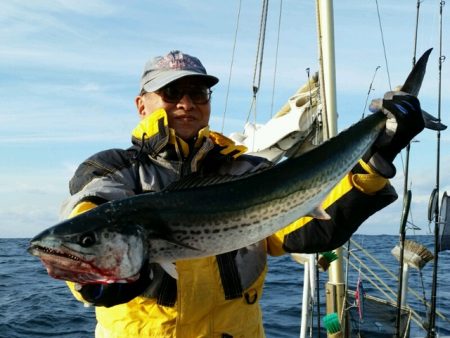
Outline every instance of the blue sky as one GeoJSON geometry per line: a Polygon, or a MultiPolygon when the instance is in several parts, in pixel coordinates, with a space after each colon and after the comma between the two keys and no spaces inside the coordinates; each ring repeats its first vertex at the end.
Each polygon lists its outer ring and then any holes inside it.
{"type": "MultiPolygon", "coordinates": [[[[148,58],[177,49],[199,57],[209,72],[222,80],[214,89],[211,127],[219,131],[222,122],[237,18],[238,1],[167,1],[45,0],[27,1],[11,0],[1,3],[0,30],[2,45],[0,52],[0,150],[2,160],[0,168],[0,237],[30,237],[57,222],[59,207],[68,194],[68,181],[78,164],[93,153],[108,148],[128,146],[131,131],[138,120],[134,105],[141,71],[148,58]]],[[[376,67],[380,65],[369,98],[381,97],[389,88],[375,1],[340,0],[335,2],[335,22],[339,130],[360,119],[370,84],[376,67]]],[[[265,56],[257,108],[258,122],[264,123],[271,115],[272,87],[275,80],[274,109],[282,106],[287,98],[306,80],[306,69],[318,70],[315,1],[284,0],[283,4],[277,73],[274,81],[275,55],[280,1],[270,1],[265,56]]],[[[226,112],[225,134],[242,130],[250,106],[260,13],[260,1],[243,1],[226,112]]],[[[393,87],[403,82],[412,65],[416,1],[395,1],[379,0],[391,82],[393,87]]],[[[418,234],[428,234],[426,211],[429,196],[435,184],[436,158],[436,134],[427,130],[418,137],[411,154],[412,220],[423,229],[418,234]]],[[[439,24],[439,1],[423,1],[421,8],[417,50],[419,55],[428,48],[434,47],[420,98],[424,109],[437,115],[439,24]]],[[[359,234],[397,234],[400,220],[401,196],[400,200],[377,214],[360,228],[359,234]]],[[[449,138],[447,130],[441,137],[441,192],[450,190],[450,170],[449,138]]],[[[448,97],[450,70],[444,61],[442,77],[442,120],[449,126],[450,101],[448,97]]],[[[444,55],[448,54],[449,21],[444,9],[444,55]]],[[[403,171],[398,160],[398,176],[392,181],[402,193],[403,171]]]]}

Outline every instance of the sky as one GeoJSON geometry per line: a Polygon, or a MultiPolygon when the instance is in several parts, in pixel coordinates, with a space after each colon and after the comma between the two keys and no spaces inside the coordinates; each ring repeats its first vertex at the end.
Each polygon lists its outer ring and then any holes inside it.
{"type": "MultiPolygon", "coordinates": [[[[239,1],[173,0],[162,1],[54,0],[8,0],[0,3],[0,102],[0,237],[31,237],[57,222],[60,205],[68,195],[68,182],[78,164],[94,153],[109,148],[125,148],[129,146],[131,131],[138,121],[134,99],[139,90],[139,79],[145,63],[149,58],[177,49],[200,58],[209,73],[222,79],[213,89],[211,128],[220,131],[225,114],[224,134],[242,130],[251,106],[253,79],[261,12],[261,1],[243,0],[239,11],[239,1]]],[[[416,16],[416,1],[398,1],[378,0],[379,18],[375,1],[340,0],[334,2],[338,125],[339,131],[359,120],[366,102],[403,83],[412,66],[416,16]]],[[[307,78],[307,68],[313,72],[318,70],[318,51],[315,4],[312,0],[283,0],[272,0],[269,5],[262,75],[256,108],[257,123],[264,123],[307,78]]],[[[410,220],[422,229],[407,234],[430,234],[427,213],[429,195],[436,185],[437,137],[435,132],[423,131],[412,145],[409,186],[413,197],[410,220]]],[[[439,0],[426,0],[421,3],[416,53],[417,57],[427,49],[433,47],[425,80],[419,96],[424,109],[437,116],[439,103],[438,91],[439,29],[439,0]]],[[[398,234],[401,214],[404,175],[401,161],[397,160],[398,175],[392,180],[399,193],[399,200],[372,217],[357,231],[362,234],[398,234]]],[[[440,192],[450,191],[450,154],[448,130],[441,134],[440,192]]],[[[442,88],[441,111],[443,123],[450,125],[450,69],[445,61],[442,67],[442,88]]],[[[448,54],[449,16],[444,6],[443,55],[448,54]]]]}

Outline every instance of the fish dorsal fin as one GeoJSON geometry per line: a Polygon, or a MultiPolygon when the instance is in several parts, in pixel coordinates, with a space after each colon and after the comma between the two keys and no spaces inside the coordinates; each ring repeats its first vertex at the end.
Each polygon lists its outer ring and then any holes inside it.
{"type": "Polygon", "coordinates": [[[212,186],[229,182],[240,180],[252,176],[268,169],[269,168],[263,168],[253,172],[241,174],[242,175],[218,175],[220,174],[203,175],[198,173],[192,174],[181,179],[168,185],[163,191],[175,191],[208,186],[212,186]]]}

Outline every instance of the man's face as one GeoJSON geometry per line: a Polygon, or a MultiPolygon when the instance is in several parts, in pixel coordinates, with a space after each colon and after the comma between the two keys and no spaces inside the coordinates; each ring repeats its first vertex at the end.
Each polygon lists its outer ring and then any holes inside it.
{"type": "Polygon", "coordinates": [[[191,78],[182,78],[167,85],[156,92],[147,93],[136,98],[136,105],[141,119],[146,117],[156,110],[163,108],[167,112],[169,127],[173,128],[178,136],[186,141],[196,136],[199,130],[203,128],[209,124],[210,112],[209,89],[199,79],[191,78]]]}

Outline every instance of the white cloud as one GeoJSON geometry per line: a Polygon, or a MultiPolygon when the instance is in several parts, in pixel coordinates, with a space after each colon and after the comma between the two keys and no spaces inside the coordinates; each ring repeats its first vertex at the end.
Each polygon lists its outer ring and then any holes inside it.
{"type": "Polygon", "coordinates": [[[0,237],[29,237],[56,223],[58,219],[59,208],[64,198],[68,195],[67,186],[68,178],[72,175],[65,168],[61,169],[48,167],[45,171],[40,171],[33,168],[2,168],[2,176],[0,180],[0,205],[2,206],[0,210],[0,237]]]}

